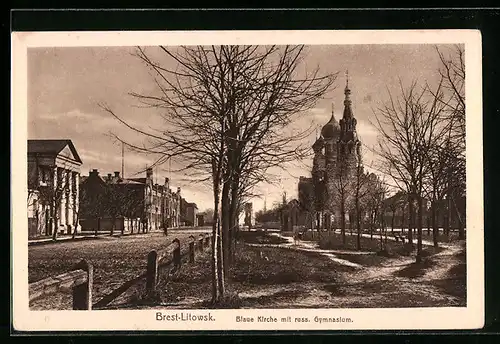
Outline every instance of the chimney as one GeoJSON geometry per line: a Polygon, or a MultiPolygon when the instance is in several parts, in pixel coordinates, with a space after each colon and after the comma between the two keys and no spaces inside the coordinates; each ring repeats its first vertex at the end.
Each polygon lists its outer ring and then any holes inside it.
{"type": "Polygon", "coordinates": [[[97,169],[93,169],[93,170],[89,172],[89,176],[98,176],[99,174],[98,170],[97,169]]]}
{"type": "Polygon", "coordinates": [[[151,168],[147,168],[146,173],[146,177],[150,179],[152,179],[153,173],[153,169],[151,168]]]}
{"type": "Polygon", "coordinates": [[[177,189],[177,193],[180,194],[181,193],[181,189],[179,186],[177,189]]]}
{"type": "Polygon", "coordinates": [[[169,182],[169,178],[167,177],[165,177],[165,184],[167,184],[168,186],[169,182]]]}
{"type": "Polygon", "coordinates": [[[120,178],[120,172],[119,171],[115,171],[114,173],[114,177],[116,178],[120,178]]]}
{"type": "Polygon", "coordinates": [[[110,174],[109,172],[107,175],[108,180],[111,180],[112,176],[111,172],[110,174]]]}

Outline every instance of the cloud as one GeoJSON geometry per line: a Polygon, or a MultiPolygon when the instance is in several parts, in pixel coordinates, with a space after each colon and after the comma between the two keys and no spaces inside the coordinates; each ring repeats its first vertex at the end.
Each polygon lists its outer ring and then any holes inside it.
{"type": "MultiPolygon", "coordinates": [[[[91,166],[107,172],[121,169],[121,147],[107,134],[112,131],[128,141],[138,143],[145,138],[132,132],[95,105],[104,100],[122,117],[133,125],[150,131],[148,127],[161,128],[158,114],[152,110],[132,108],[138,102],[127,94],[132,91],[149,94],[156,92],[156,85],[138,58],[130,56],[131,47],[104,47],[96,48],[87,47],[83,48],[44,48],[30,50],[28,68],[30,84],[28,91],[29,138],[71,138],[84,161],[83,170],[91,166]]],[[[391,89],[397,85],[397,75],[432,80],[436,78],[436,66],[440,64],[434,48],[428,45],[332,45],[328,46],[311,46],[305,61],[308,66],[320,65],[323,73],[332,73],[349,68],[355,116],[358,120],[358,133],[364,145],[371,147],[377,142],[376,129],[368,123],[368,118],[373,101],[386,86],[391,89]]],[[[344,94],[343,89],[344,81],[340,73],[337,87],[319,101],[315,107],[297,117],[291,128],[303,130],[312,126],[320,129],[330,119],[332,100],[335,104],[335,116],[338,121],[342,115],[344,94]]],[[[266,193],[268,209],[275,200],[280,202],[283,189],[292,197],[296,193],[298,175],[310,173],[308,169],[290,166],[287,173],[279,170],[283,179],[281,185],[259,185],[259,191],[266,193]]],[[[212,207],[212,192],[203,186],[187,181],[183,173],[170,173],[160,167],[159,172],[160,176],[171,176],[173,187],[181,186],[186,197],[199,205],[212,207]]],[[[125,174],[130,175],[140,171],[153,162],[154,158],[125,151],[125,174]]],[[[264,199],[253,199],[255,211],[263,206],[264,199]]],[[[163,55],[160,50],[151,48],[151,53],[159,60],[163,55]]],[[[313,144],[315,137],[314,128],[306,144],[313,144]]],[[[166,68],[175,69],[175,64],[169,64],[168,60],[162,60],[166,68]]],[[[367,163],[371,158],[368,149],[364,149],[367,163]]]]}
{"type": "Polygon", "coordinates": [[[367,139],[371,140],[374,136],[375,138],[378,136],[378,132],[376,128],[369,121],[363,120],[357,120],[357,128],[358,136],[359,136],[361,140],[367,139]]]}

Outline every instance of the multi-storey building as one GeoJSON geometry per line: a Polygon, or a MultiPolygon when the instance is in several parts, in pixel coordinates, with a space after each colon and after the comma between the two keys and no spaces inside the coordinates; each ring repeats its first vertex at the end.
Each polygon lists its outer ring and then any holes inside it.
{"type": "Polygon", "coordinates": [[[197,219],[198,209],[196,203],[190,202],[185,202],[185,216],[184,218],[186,226],[195,227],[199,226],[198,225],[198,217],[197,219]]]}
{"type": "Polygon", "coordinates": [[[75,229],[78,230],[79,192],[80,167],[82,162],[71,140],[67,139],[47,140],[28,140],[28,217],[29,237],[52,235],[55,231],[59,233],[72,233],[75,229]]]}
{"type": "Polygon", "coordinates": [[[178,227],[180,223],[180,187],[174,193],[170,188],[169,179],[165,178],[164,185],[153,183],[153,169],[147,168],[145,178],[123,178],[118,171],[105,177],[100,177],[98,170],[91,171],[88,177],[83,178],[82,188],[82,226],[89,230],[97,228],[101,230],[110,230],[113,225],[115,230],[117,221],[119,226],[129,226],[125,230],[132,230],[147,231],[178,227]]]}

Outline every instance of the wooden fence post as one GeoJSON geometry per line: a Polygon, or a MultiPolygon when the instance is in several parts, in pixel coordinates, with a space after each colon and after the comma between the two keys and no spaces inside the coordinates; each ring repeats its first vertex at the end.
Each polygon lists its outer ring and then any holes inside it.
{"type": "Polygon", "coordinates": [[[83,259],[82,261],[75,266],[75,270],[83,270],[87,272],[87,280],[85,283],[78,285],[73,288],[73,310],[92,310],[92,297],[93,275],[93,266],[83,259]]]}
{"type": "Polygon", "coordinates": [[[202,251],[203,253],[204,247],[204,234],[200,234],[199,243],[198,247],[201,253],[202,251]]]}
{"type": "Polygon", "coordinates": [[[212,236],[208,235],[206,236],[205,237],[205,246],[209,246],[211,242],[211,237],[212,236]]]}
{"type": "Polygon", "coordinates": [[[157,254],[156,250],[152,250],[148,255],[147,260],[147,267],[146,284],[146,288],[147,294],[149,294],[155,290],[157,282],[158,270],[157,254]]]}
{"type": "Polygon", "coordinates": [[[179,269],[181,265],[181,247],[179,239],[177,239],[177,238],[173,240],[173,243],[177,243],[177,247],[173,252],[173,259],[174,269],[179,269]]]}
{"type": "Polygon", "coordinates": [[[194,263],[195,261],[195,239],[193,235],[190,236],[189,249],[189,261],[190,263],[194,263]]]}

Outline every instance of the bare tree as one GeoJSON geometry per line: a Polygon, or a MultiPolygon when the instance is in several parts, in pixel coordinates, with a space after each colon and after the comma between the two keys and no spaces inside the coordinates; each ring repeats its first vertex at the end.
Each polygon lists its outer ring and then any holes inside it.
{"type": "MultiPolygon", "coordinates": [[[[28,206],[37,206],[38,202],[49,207],[49,213],[50,220],[46,229],[46,235],[51,234],[53,240],[57,240],[58,228],[58,222],[61,217],[62,205],[64,204],[66,208],[63,210],[74,213],[75,208],[77,211],[78,203],[76,197],[76,181],[69,175],[73,172],[64,166],[60,167],[46,168],[45,173],[45,181],[41,183],[39,172],[38,162],[36,161],[36,167],[28,172],[28,184],[30,191],[28,197],[28,206]]],[[[76,230],[78,222],[78,215],[70,226],[74,228],[73,235],[76,235],[76,230]]],[[[39,221],[37,213],[37,222],[39,221]]]]}
{"type": "Polygon", "coordinates": [[[166,125],[159,131],[147,131],[129,124],[104,105],[106,110],[129,128],[142,135],[149,141],[147,145],[139,146],[124,142],[132,149],[148,154],[157,154],[158,158],[155,164],[161,164],[173,157],[179,157],[183,164],[178,170],[187,171],[200,182],[211,180],[214,193],[214,213],[218,220],[214,219],[214,237],[222,241],[223,250],[216,255],[216,241],[213,246],[214,256],[218,255],[218,269],[219,291],[213,298],[216,303],[224,293],[221,276],[223,269],[227,271],[230,245],[227,233],[236,223],[242,195],[254,185],[264,180],[268,169],[304,156],[307,147],[299,147],[301,138],[306,135],[304,130],[285,135],[285,130],[291,123],[294,116],[307,110],[329,89],[335,79],[333,75],[319,76],[317,69],[311,74],[300,75],[298,70],[304,47],[219,46],[180,47],[176,50],[163,47],[158,48],[164,57],[178,65],[176,69],[166,68],[164,64],[154,61],[144,48],[138,48],[137,55],[153,73],[158,92],[154,94],[132,94],[144,104],[161,110],[166,125]],[[219,208],[222,216],[219,220],[219,208]]]}
{"type": "Polygon", "coordinates": [[[462,147],[462,151],[460,158],[465,159],[465,137],[466,133],[465,118],[465,51],[463,45],[455,45],[452,52],[447,56],[443,51],[436,48],[436,50],[441,62],[441,66],[439,72],[443,80],[443,96],[435,92],[432,93],[436,98],[445,108],[446,119],[451,130],[451,139],[462,147]]]}
{"type": "Polygon", "coordinates": [[[304,185],[302,188],[299,185],[298,195],[298,199],[301,211],[305,213],[306,219],[305,218],[306,229],[313,229],[313,223],[315,215],[314,198],[314,191],[312,181],[309,183],[304,185]]]}
{"type": "Polygon", "coordinates": [[[383,212],[383,205],[387,191],[387,189],[385,185],[375,173],[369,173],[366,177],[365,186],[367,190],[366,190],[364,194],[365,198],[365,208],[368,213],[370,232],[370,238],[373,239],[373,232],[381,227],[381,223],[380,219],[383,212]]]}
{"type": "Polygon", "coordinates": [[[401,228],[404,215],[404,209],[405,203],[403,199],[404,194],[400,191],[398,191],[398,192],[388,199],[386,203],[386,207],[391,211],[391,230],[392,234],[394,232],[395,224],[395,220],[397,211],[400,209],[402,210],[401,213],[402,215],[401,228]]]}
{"type": "Polygon", "coordinates": [[[97,221],[94,228],[94,235],[98,236],[97,235],[100,230],[100,220],[104,214],[104,205],[106,201],[103,196],[104,194],[104,188],[105,186],[103,182],[102,185],[98,185],[96,189],[87,189],[82,183],[82,187],[80,187],[79,212],[79,218],[84,219],[96,219],[97,221]]]}
{"type": "Polygon", "coordinates": [[[381,167],[386,175],[390,177],[403,192],[407,193],[408,197],[410,220],[408,235],[412,247],[413,243],[412,229],[416,225],[418,236],[416,261],[421,262],[422,240],[422,223],[424,182],[429,170],[428,152],[444,129],[441,120],[443,114],[444,106],[436,97],[430,97],[429,94],[441,95],[442,80],[438,85],[436,89],[432,90],[427,86],[420,89],[414,80],[406,90],[400,80],[400,94],[395,99],[389,92],[389,101],[375,112],[376,120],[376,127],[380,135],[377,153],[382,159],[381,167]],[[418,215],[415,222],[415,203],[418,215]]]}
{"type": "Polygon", "coordinates": [[[357,238],[357,249],[360,250],[361,248],[362,220],[363,215],[367,208],[369,204],[369,195],[377,190],[372,188],[372,184],[368,174],[364,170],[363,165],[363,161],[362,157],[361,152],[358,152],[358,159],[356,165],[355,177],[354,184],[354,210],[356,222],[357,238]]]}
{"type": "Polygon", "coordinates": [[[446,118],[448,127],[448,135],[449,139],[447,148],[448,156],[448,188],[446,197],[447,201],[447,223],[448,229],[445,233],[449,233],[449,223],[452,216],[452,209],[455,209],[455,215],[458,221],[459,229],[459,238],[464,240],[465,236],[464,228],[465,224],[465,216],[461,216],[461,212],[457,204],[457,200],[465,197],[465,182],[466,178],[465,161],[466,134],[465,101],[465,53],[463,45],[455,45],[448,58],[442,50],[436,49],[441,61],[441,67],[439,71],[444,81],[443,86],[444,94],[441,98],[439,94],[433,94],[437,99],[442,102],[445,107],[446,118]]]}
{"type": "Polygon", "coordinates": [[[445,128],[442,132],[441,140],[435,143],[429,155],[431,173],[428,182],[428,194],[434,206],[431,206],[431,219],[434,235],[434,245],[437,246],[437,221],[439,208],[437,204],[445,204],[445,210],[444,233],[448,236],[453,209],[459,224],[459,239],[465,238],[464,228],[465,223],[462,209],[457,205],[460,199],[465,198],[465,180],[466,176],[465,165],[465,147],[466,143],[465,120],[465,54],[463,45],[456,45],[446,53],[444,49],[435,48],[441,62],[441,66],[438,70],[442,80],[442,88],[436,91],[429,89],[433,97],[443,107],[442,116],[442,124],[445,128]]]}
{"type": "MultiPolygon", "coordinates": [[[[122,218],[121,234],[124,235],[125,225],[125,218],[130,216],[135,213],[135,214],[140,213],[140,208],[142,208],[144,200],[142,195],[138,195],[133,192],[128,185],[123,184],[121,180],[114,181],[108,181],[104,189],[103,188],[104,193],[101,199],[104,201],[100,204],[105,214],[110,216],[111,222],[111,227],[110,234],[111,236],[115,234],[117,219],[122,218]]],[[[141,217],[145,216],[144,211],[142,211],[141,217]]]]}
{"type": "Polygon", "coordinates": [[[431,204],[430,209],[430,220],[433,231],[433,241],[434,247],[438,248],[438,238],[439,232],[438,221],[440,206],[447,192],[449,159],[448,158],[447,146],[446,141],[449,138],[446,138],[440,142],[436,141],[434,145],[428,150],[429,172],[425,178],[425,193],[430,200],[431,204]]]}
{"type": "Polygon", "coordinates": [[[347,155],[341,154],[337,163],[338,164],[329,164],[327,174],[327,175],[331,177],[326,180],[328,191],[328,203],[331,208],[330,211],[335,213],[337,206],[340,214],[340,227],[343,245],[346,245],[346,226],[345,219],[347,210],[351,208],[351,204],[353,200],[354,186],[352,180],[352,170],[351,166],[347,160],[347,155]]]}

